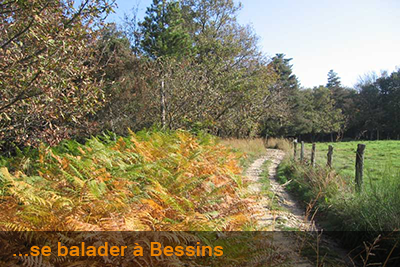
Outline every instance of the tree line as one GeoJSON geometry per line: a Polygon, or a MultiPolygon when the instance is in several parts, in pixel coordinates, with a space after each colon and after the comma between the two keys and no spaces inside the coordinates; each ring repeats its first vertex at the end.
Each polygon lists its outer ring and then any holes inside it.
{"type": "Polygon", "coordinates": [[[30,1],[11,0],[1,2],[0,19],[0,136],[2,151],[13,151],[16,147],[36,146],[43,142],[54,145],[68,138],[82,139],[106,130],[123,135],[130,129],[134,131],[155,126],[166,130],[182,128],[194,131],[204,131],[223,137],[248,137],[260,135],[301,136],[305,138],[374,138],[386,136],[393,138],[399,133],[399,71],[366,79],[354,88],[343,87],[336,73],[329,71],[327,84],[310,89],[302,88],[292,70],[291,60],[281,53],[269,58],[259,48],[257,35],[250,26],[238,24],[237,17],[242,5],[230,0],[153,0],[142,20],[138,18],[137,10],[133,9],[120,24],[106,23],[104,18],[114,9],[114,2],[109,0],[87,0],[77,3],[71,0],[30,1]]]}
{"type": "Polygon", "coordinates": [[[292,116],[284,123],[284,127],[279,126],[271,130],[271,134],[298,136],[304,139],[312,141],[336,141],[360,139],[372,140],[393,139],[400,140],[400,122],[399,118],[400,110],[400,68],[390,74],[384,71],[379,75],[375,73],[365,74],[353,88],[346,87],[341,84],[340,77],[332,70],[329,71],[326,85],[315,87],[312,89],[301,89],[293,94],[291,107],[292,116]]]}

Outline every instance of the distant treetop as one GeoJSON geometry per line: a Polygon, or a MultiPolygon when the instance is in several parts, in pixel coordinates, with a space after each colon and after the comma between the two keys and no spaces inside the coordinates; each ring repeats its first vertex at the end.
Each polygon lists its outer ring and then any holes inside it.
{"type": "Polygon", "coordinates": [[[342,86],[341,83],[340,78],[336,72],[335,72],[331,69],[328,73],[328,81],[326,87],[330,89],[335,88],[341,87],[342,86]]]}

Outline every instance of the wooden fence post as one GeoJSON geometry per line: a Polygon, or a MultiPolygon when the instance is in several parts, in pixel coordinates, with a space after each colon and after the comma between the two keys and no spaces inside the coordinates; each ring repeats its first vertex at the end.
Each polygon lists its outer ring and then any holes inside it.
{"type": "Polygon", "coordinates": [[[331,145],[330,144],[328,148],[327,159],[327,166],[330,168],[332,168],[332,164],[333,152],[333,146],[331,145]]]}
{"type": "Polygon", "coordinates": [[[356,166],[355,164],[356,169],[355,178],[356,186],[356,190],[357,192],[361,192],[363,180],[364,158],[364,153],[366,145],[364,144],[358,144],[357,148],[356,157],[356,166]]]}
{"type": "Polygon", "coordinates": [[[314,143],[312,144],[311,159],[311,166],[313,167],[315,166],[315,162],[316,154],[315,156],[316,152],[316,144],[314,143]]]}
{"type": "Polygon", "coordinates": [[[300,161],[303,162],[304,160],[304,141],[301,141],[301,146],[300,157],[300,161]]]}
{"type": "Polygon", "coordinates": [[[297,142],[295,141],[293,142],[294,146],[294,161],[296,161],[297,155],[297,142]]]}

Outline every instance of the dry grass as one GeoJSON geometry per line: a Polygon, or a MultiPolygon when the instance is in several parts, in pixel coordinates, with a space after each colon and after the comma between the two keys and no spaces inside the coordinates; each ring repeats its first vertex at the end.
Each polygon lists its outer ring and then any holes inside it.
{"type": "Polygon", "coordinates": [[[240,164],[244,171],[248,168],[253,161],[262,156],[266,154],[266,149],[264,140],[262,138],[248,139],[237,139],[232,138],[228,139],[223,139],[219,142],[225,146],[233,149],[237,152],[243,153],[244,155],[240,160],[240,164]]]}
{"type": "Polygon", "coordinates": [[[263,140],[264,139],[258,138],[254,139],[225,139],[221,140],[221,143],[226,146],[228,146],[240,151],[241,152],[251,155],[258,156],[264,155],[266,152],[265,144],[263,140]]]}
{"type": "Polygon", "coordinates": [[[266,154],[266,148],[280,149],[284,151],[288,154],[292,149],[292,145],[290,141],[286,139],[282,138],[269,138],[267,143],[263,138],[247,139],[236,139],[232,138],[230,139],[223,139],[219,142],[224,145],[232,148],[238,152],[244,153],[246,155],[242,159],[240,163],[242,167],[246,170],[250,163],[256,159],[266,154]]]}
{"type": "Polygon", "coordinates": [[[286,139],[282,138],[268,138],[266,145],[267,148],[279,149],[285,151],[286,153],[292,150],[292,145],[290,141],[286,139]]]}

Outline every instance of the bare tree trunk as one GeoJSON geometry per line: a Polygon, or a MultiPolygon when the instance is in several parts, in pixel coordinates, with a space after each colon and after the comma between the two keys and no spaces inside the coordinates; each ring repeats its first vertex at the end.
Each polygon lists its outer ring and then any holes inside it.
{"type": "Polygon", "coordinates": [[[162,78],[161,83],[160,91],[161,107],[161,120],[162,128],[164,129],[166,125],[166,108],[165,91],[164,78],[162,78]]]}
{"type": "Polygon", "coordinates": [[[111,127],[113,134],[113,141],[116,141],[116,134],[113,118],[114,118],[112,110],[111,105],[109,107],[110,117],[111,117],[110,121],[111,127]]]}

